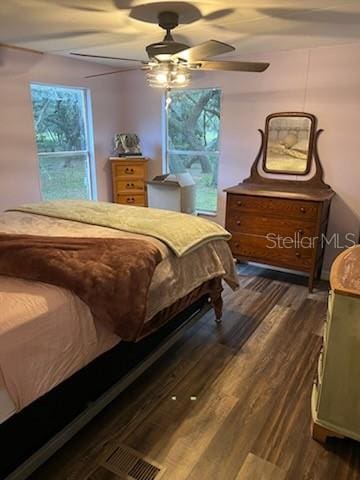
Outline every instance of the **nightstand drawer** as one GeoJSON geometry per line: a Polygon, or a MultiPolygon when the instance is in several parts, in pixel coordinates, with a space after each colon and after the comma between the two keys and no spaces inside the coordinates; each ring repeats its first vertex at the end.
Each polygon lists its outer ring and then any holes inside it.
{"type": "Polygon", "coordinates": [[[125,164],[126,163],[122,164],[118,163],[114,166],[114,170],[115,176],[116,178],[121,177],[132,178],[130,177],[139,178],[145,178],[145,169],[143,165],[125,164]]]}
{"type": "Polygon", "coordinates": [[[145,184],[144,180],[140,179],[124,179],[122,180],[117,180],[116,183],[117,192],[120,193],[124,193],[128,194],[128,192],[135,193],[139,193],[144,192],[145,188],[145,184]]]}
{"type": "Polygon", "coordinates": [[[122,194],[118,193],[117,196],[117,203],[140,206],[145,206],[145,195],[143,194],[122,194]]]}
{"type": "Polygon", "coordinates": [[[319,205],[317,202],[297,200],[265,197],[246,195],[228,194],[228,211],[233,211],[232,214],[237,213],[246,213],[250,212],[261,216],[265,211],[267,215],[279,216],[283,218],[293,218],[316,221],[318,217],[319,205]]]}

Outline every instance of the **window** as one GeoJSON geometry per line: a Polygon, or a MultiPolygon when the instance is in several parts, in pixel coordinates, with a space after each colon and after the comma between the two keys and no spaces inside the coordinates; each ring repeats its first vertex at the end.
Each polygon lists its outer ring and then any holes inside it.
{"type": "Polygon", "coordinates": [[[87,104],[87,90],[79,88],[72,88],[38,84],[31,84],[32,103],[40,172],[42,198],[46,200],[61,199],[90,199],[95,197],[95,177],[92,173],[92,158],[89,137],[89,124],[87,104]]]}
{"type": "Polygon", "coordinates": [[[166,167],[169,173],[177,173],[190,172],[196,183],[196,209],[201,212],[208,213],[215,213],[217,209],[217,193],[219,149],[220,105],[220,99],[221,93],[219,89],[189,89],[184,90],[172,90],[166,93],[166,167]]]}

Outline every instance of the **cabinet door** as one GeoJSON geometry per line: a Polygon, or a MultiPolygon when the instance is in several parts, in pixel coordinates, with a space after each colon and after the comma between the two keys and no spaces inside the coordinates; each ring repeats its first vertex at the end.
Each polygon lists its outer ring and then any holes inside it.
{"type": "Polygon", "coordinates": [[[340,431],[353,438],[360,439],[360,385],[359,381],[360,371],[360,299],[345,295],[333,294],[329,303],[330,313],[325,354],[324,359],[322,382],[320,390],[318,413],[319,420],[333,427],[334,431],[340,431]]]}

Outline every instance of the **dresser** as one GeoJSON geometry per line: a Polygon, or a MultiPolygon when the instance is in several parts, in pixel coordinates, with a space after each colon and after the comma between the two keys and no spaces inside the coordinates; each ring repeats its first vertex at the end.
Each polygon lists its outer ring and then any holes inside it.
{"type": "Polygon", "coordinates": [[[232,235],[230,245],[234,258],[243,261],[250,261],[303,272],[309,274],[309,290],[312,291],[314,279],[320,272],[322,263],[324,243],[320,237],[326,233],[330,203],[333,193],[328,190],[305,189],[282,184],[260,185],[246,182],[225,190],[227,194],[226,211],[226,228],[232,235]]]}
{"type": "Polygon", "coordinates": [[[113,201],[116,203],[139,206],[147,206],[146,188],[147,172],[147,167],[148,159],[141,157],[124,157],[120,158],[114,157],[110,157],[112,174],[113,192],[113,201]]]}
{"type": "Polygon", "coordinates": [[[314,280],[321,272],[330,207],[334,192],[329,185],[324,182],[324,173],[320,160],[317,147],[318,137],[324,130],[317,130],[317,118],[312,114],[301,112],[281,112],[268,115],[265,124],[265,131],[259,129],[261,136],[261,145],[250,172],[250,176],[237,185],[226,189],[226,228],[232,235],[230,245],[234,258],[291,270],[307,274],[309,278],[309,292],[313,290],[314,280]]]}
{"type": "Polygon", "coordinates": [[[313,424],[312,433],[314,439],[324,442],[329,437],[341,437],[345,436],[360,441],[360,301],[360,244],[346,250],[337,257],[331,269],[330,276],[330,288],[327,317],[324,325],[323,344],[319,355],[317,372],[313,387],[311,404],[313,424]]]}

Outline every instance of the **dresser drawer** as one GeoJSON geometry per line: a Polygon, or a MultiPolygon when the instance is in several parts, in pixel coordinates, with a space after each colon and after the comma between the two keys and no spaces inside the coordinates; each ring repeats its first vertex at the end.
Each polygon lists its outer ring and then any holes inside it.
{"type": "Polygon", "coordinates": [[[304,237],[314,237],[316,234],[316,224],[310,222],[306,222],[294,219],[273,217],[260,216],[249,213],[238,212],[233,209],[228,212],[226,222],[226,228],[231,232],[245,233],[265,236],[270,233],[273,233],[277,235],[295,237],[299,240],[304,237]]]}
{"type": "Polygon", "coordinates": [[[293,247],[287,248],[280,248],[274,245],[274,241],[262,236],[250,235],[239,233],[234,233],[230,243],[231,250],[235,257],[244,257],[250,260],[282,266],[286,268],[291,268],[305,271],[309,271],[313,264],[314,248],[297,248],[293,247]]]}
{"type": "Polygon", "coordinates": [[[144,180],[140,179],[136,179],[128,178],[130,179],[126,179],[118,180],[116,182],[116,188],[118,193],[124,193],[128,194],[128,192],[135,193],[139,193],[144,192],[145,188],[145,184],[144,180]]]}
{"type": "Polygon", "coordinates": [[[130,164],[123,163],[125,164],[120,164],[118,163],[113,166],[114,170],[114,174],[116,178],[120,177],[131,178],[129,177],[138,178],[144,178],[145,176],[145,169],[144,165],[138,165],[130,164]]]}
{"type": "Polygon", "coordinates": [[[318,217],[318,211],[320,206],[317,202],[297,200],[256,196],[246,195],[228,194],[228,211],[233,215],[237,213],[246,213],[250,212],[259,215],[265,214],[268,215],[279,216],[283,218],[291,217],[305,220],[316,221],[318,217]]]}
{"type": "Polygon", "coordinates": [[[143,194],[124,194],[118,193],[117,196],[117,203],[140,206],[145,206],[145,195],[143,194]]]}

